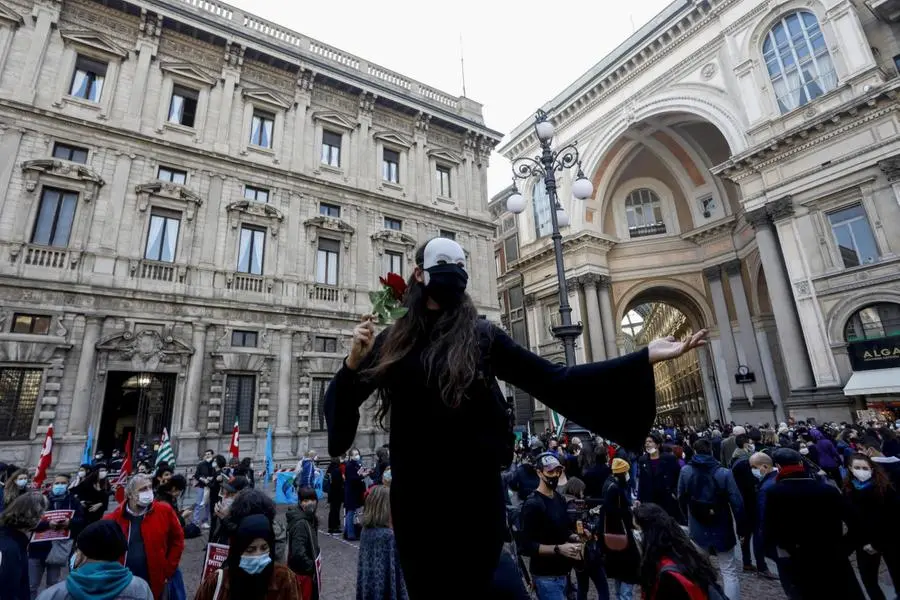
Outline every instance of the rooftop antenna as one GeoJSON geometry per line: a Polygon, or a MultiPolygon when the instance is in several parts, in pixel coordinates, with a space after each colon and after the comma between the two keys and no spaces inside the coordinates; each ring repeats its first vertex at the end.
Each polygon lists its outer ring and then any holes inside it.
{"type": "Polygon", "coordinates": [[[467,97],[466,92],[465,75],[464,66],[463,39],[461,31],[459,36],[460,54],[461,73],[462,79],[462,93],[463,97],[467,97]]]}

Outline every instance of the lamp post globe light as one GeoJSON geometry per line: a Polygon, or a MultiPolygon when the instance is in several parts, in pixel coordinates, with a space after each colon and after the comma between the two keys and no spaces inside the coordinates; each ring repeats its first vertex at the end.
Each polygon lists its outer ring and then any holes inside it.
{"type": "MultiPolygon", "coordinates": [[[[526,202],[516,185],[516,180],[542,179],[551,207],[552,238],[554,248],[559,294],[559,309],[561,326],[552,328],[554,336],[562,341],[567,366],[575,365],[575,340],[582,332],[582,324],[572,324],[565,274],[560,228],[569,226],[570,218],[558,201],[556,173],[578,166],[577,175],[572,187],[573,196],[579,200],[585,200],[593,195],[593,184],[584,176],[575,142],[555,151],[550,147],[555,128],[544,110],[538,110],[535,116],[535,131],[541,147],[541,155],[534,157],[523,157],[513,160],[512,165],[514,191],[507,200],[507,210],[518,215],[526,209],[526,202]]],[[[540,185],[540,181],[536,181],[534,185],[540,185]]]]}

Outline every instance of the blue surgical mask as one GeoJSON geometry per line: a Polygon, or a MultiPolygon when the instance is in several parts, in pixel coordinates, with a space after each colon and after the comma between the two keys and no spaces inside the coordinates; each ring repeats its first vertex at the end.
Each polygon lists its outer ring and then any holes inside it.
{"type": "Polygon", "coordinates": [[[75,570],[75,565],[76,561],[77,553],[73,553],[69,560],[69,568],[70,572],[75,570]]]}
{"type": "Polygon", "coordinates": [[[53,484],[51,489],[52,495],[57,496],[61,496],[66,493],[67,487],[65,484],[53,484]]]}
{"type": "Polygon", "coordinates": [[[252,556],[242,555],[239,564],[240,568],[252,576],[261,573],[271,562],[271,558],[267,553],[262,555],[256,555],[252,556]]]}
{"type": "Polygon", "coordinates": [[[760,470],[760,469],[756,468],[751,468],[753,476],[759,480],[763,479],[763,475],[760,470]]]}

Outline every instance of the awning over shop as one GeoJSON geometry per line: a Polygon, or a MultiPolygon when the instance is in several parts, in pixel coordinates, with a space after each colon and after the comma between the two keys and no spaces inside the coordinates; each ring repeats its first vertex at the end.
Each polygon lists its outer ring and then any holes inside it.
{"type": "Polygon", "coordinates": [[[900,368],[890,368],[888,369],[878,369],[854,372],[843,390],[846,396],[872,395],[883,394],[900,394],[900,368]]]}

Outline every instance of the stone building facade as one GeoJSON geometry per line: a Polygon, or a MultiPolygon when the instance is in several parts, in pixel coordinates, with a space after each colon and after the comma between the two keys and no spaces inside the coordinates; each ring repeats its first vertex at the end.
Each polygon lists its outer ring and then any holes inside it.
{"type": "MultiPolygon", "coordinates": [[[[555,147],[577,140],[584,170],[594,183],[594,197],[582,203],[571,196],[571,172],[562,177],[560,198],[572,224],[563,233],[573,320],[586,324],[578,345],[579,360],[598,360],[622,353],[627,343],[620,324],[630,309],[649,302],[665,302],[685,315],[690,330],[711,329],[711,344],[698,355],[708,418],[756,422],[793,417],[847,420],[855,409],[895,406],[900,400],[900,165],[898,2],[891,0],[677,0],[546,105],[556,129],[555,147]]],[[[550,337],[546,324],[558,310],[547,197],[531,183],[520,189],[532,205],[518,218],[519,258],[509,266],[522,274],[525,295],[536,297],[527,318],[537,343],[550,337]]],[[[531,119],[510,133],[501,151],[508,159],[536,155],[537,141],[531,119]]]]}
{"type": "MultiPolygon", "coordinates": [[[[368,294],[387,270],[411,274],[415,247],[437,235],[455,237],[470,255],[470,291],[481,313],[496,319],[496,283],[490,261],[494,229],[487,209],[486,168],[499,135],[485,126],[479,103],[451,95],[215,0],[0,0],[0,454],[0,459],[34,466],[47,426],[54,423],[58,468],[77,465],[89,429],[102,450],[122,445],[127,431],[149,440],[167,426],[182,464],[192,463],[205,447],[226,451],[234,421],[240,422],[242,455],[262,459],[267,428],[273,430],[276,461],[289,460],[311,446],[326,454],[322,394],[348,347],[352,327],[370,305],[368,294]]],[[[382,440],[366,410],[358,442],[366,453],[382,440]]]]}

